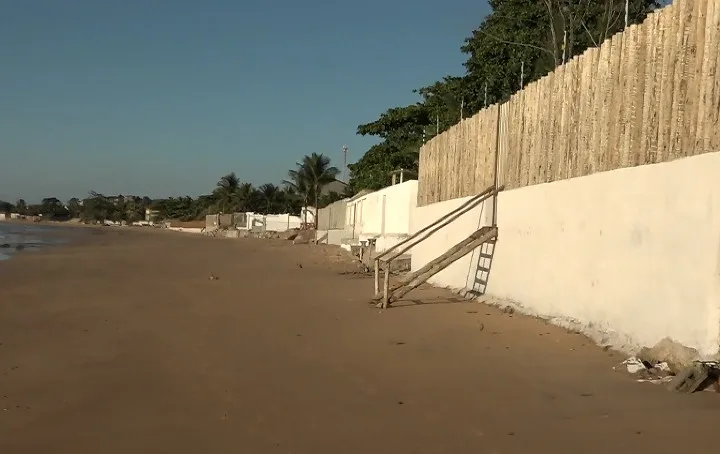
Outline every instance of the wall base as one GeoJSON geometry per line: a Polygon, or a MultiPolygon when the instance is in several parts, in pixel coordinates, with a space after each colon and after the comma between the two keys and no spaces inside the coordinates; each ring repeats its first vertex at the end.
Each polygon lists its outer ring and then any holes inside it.
{"type": "MultiPolygon", "coordinates": [[[[434,276],[429,282],[440,287],[469,290],[494,297],[529,315],[539,316],[561,326],[585,333],[598,343],[630,352],[642,347],[651,347],[666,337],[699,351],[703,357],[713,357],[720,348],[720,176],[720,153],[710,153],[665,163],[623,169],[502,192],[497,199],[498,242],[491,251],[475,251],[434,276]]],[[[413,249],[412,269],[418,269],[481,226],[488,225],[491,201],[467,213],[413,249]]],[[[469,198],[451,200],[417,208],[413,226],[416,231],[456,208],[469,198]]]]}

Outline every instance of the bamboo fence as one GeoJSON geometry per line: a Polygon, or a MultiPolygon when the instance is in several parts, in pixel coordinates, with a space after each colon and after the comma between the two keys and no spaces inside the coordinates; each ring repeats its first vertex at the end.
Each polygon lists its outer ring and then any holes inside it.
{"type": "Polygon", "coordinates": [[[635,25],[609,39],[598,48],[590,49],[536,82],[530,84],[504,104],[491,106],[468,118],[426,143],[420,153],[418,204],[423,205],[476,194],[496,182],[510,189],[587,175],[620,168],[657,163],[720,150],[720,0],[676,0],[673,4],[653,13],[641,25],[635,25]]]}

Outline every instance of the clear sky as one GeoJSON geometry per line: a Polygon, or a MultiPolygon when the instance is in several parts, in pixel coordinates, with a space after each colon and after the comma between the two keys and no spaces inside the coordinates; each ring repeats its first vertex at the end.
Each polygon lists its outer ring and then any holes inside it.
{"type": "Polygon", "coordinates": [[[14,201],[21,196],[33,203],[43,197],[84,197],[90,189],[104,193],[161,196],[208,193],[219,177],[234,170],[241,179],[255,184],[280,183],[294,163],[304,155],[314,152],[328,154],[337,166],[342,168],[342,145],[350,147],[349,162],[355,162],[374,140],[354,135],[358,124],[373,120],[388,107],[416,102],[413,90],[449,74],[462,74],[465,57],[458,48],[488,12],[486,0],[272,0],[1,0],[0,27],[0,199],[14,201]]]}

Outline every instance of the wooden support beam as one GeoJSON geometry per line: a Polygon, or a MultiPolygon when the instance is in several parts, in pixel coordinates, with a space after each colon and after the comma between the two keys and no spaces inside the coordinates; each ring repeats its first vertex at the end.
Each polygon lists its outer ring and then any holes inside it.
{"type": "MultiPolygon", "coordinates": [[[[405,276],[400,282],[389,294],[385,292],[382,302],[378,303],[378,307],[385,308],[393,301],[397,300],[424,283],[431,277],[446,268],[453,263],[471,252],[478,247],[497,236],[498,231],[496,227],[483,227],[472,234],[420,269],[405,276]]],[[[386,280],[386,290],[388,284],[386,280]]]]}

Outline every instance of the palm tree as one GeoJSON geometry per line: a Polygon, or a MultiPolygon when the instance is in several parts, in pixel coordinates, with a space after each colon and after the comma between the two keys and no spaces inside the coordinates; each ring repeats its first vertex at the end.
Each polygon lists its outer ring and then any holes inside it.
{"type": "MultiPolygon", "coordinates": [[[[297,162],[298,170],[289,170],[288,175],[289,179],[282,182],[286,184],[287,189],[286,192],[286,196],[289,196],[288,200],[295,198],[302,200],[302,206],[307,208],[310,198],[308,179],[306,175],[302,170],[301,164],[297,162]]],[[[307,223],[307,210],[305,213],[305,223],[307,223]]]]}
{"type": "Polygon", "coordinates": [[[310,157],[306,156],[303,160],[303,169],[308,175],[311,188],[311,192],[314,199],[314,204],[316,211],[316,216],[319,206],[319,200],[322,194],[323,187],[334,181],[340,172],[339,169],[330,165],[330,158],[321,154],[313,153],[310,157]]]}
{"type": "Polygon", "coordinates": [[[251,203],[255,190],[251,183],[242,183],[238,188],[237,193],[238,211],[251,211],[251,203]]]}
{"type": "MultiPolygon", "coordinates": [[[[340,172],[339,169],[330,165],[330,158],[321,154],[313,153],[303,158],[301,162],[297,163],[297,169],[288,171],[289,179],[284,182],[304,196],[305,207],[307,207],[310,201],[314,201],[314,205],[317,210],[323,187],[335,180],[337,176],[340,172]]],[[[305,222],[307,223],[307,212],[305,222]]]]}
{"type": "Polygon", "coordinates": [[[227,213],[228,211],[232,212],[238,204],[238,190],[241,184],[238,178],[234,172],[233,172],[224,176],[217,182],[217,187],[215,191],[218,198],[219,207],[222,212],[227,213]]]}
{"type": "Polygon", "coordinates": [[[259,189],[259,192],[262,196],[266,204],[265,214],[269,214],[273,210],[273,206],[277,200],[279,196],[280,191],[278,187],[273,184],[270,183],[262,185],[259,189]]]}
{"type": "Polygon", "coordinates": [[[300,196],[292,186],[287,185],[281,189],[278,196],[279,202],[281,206],[284,213],[299,213],[301,210],[300,206],[297,205],[302,204],[303,196],[300,196]]]}

